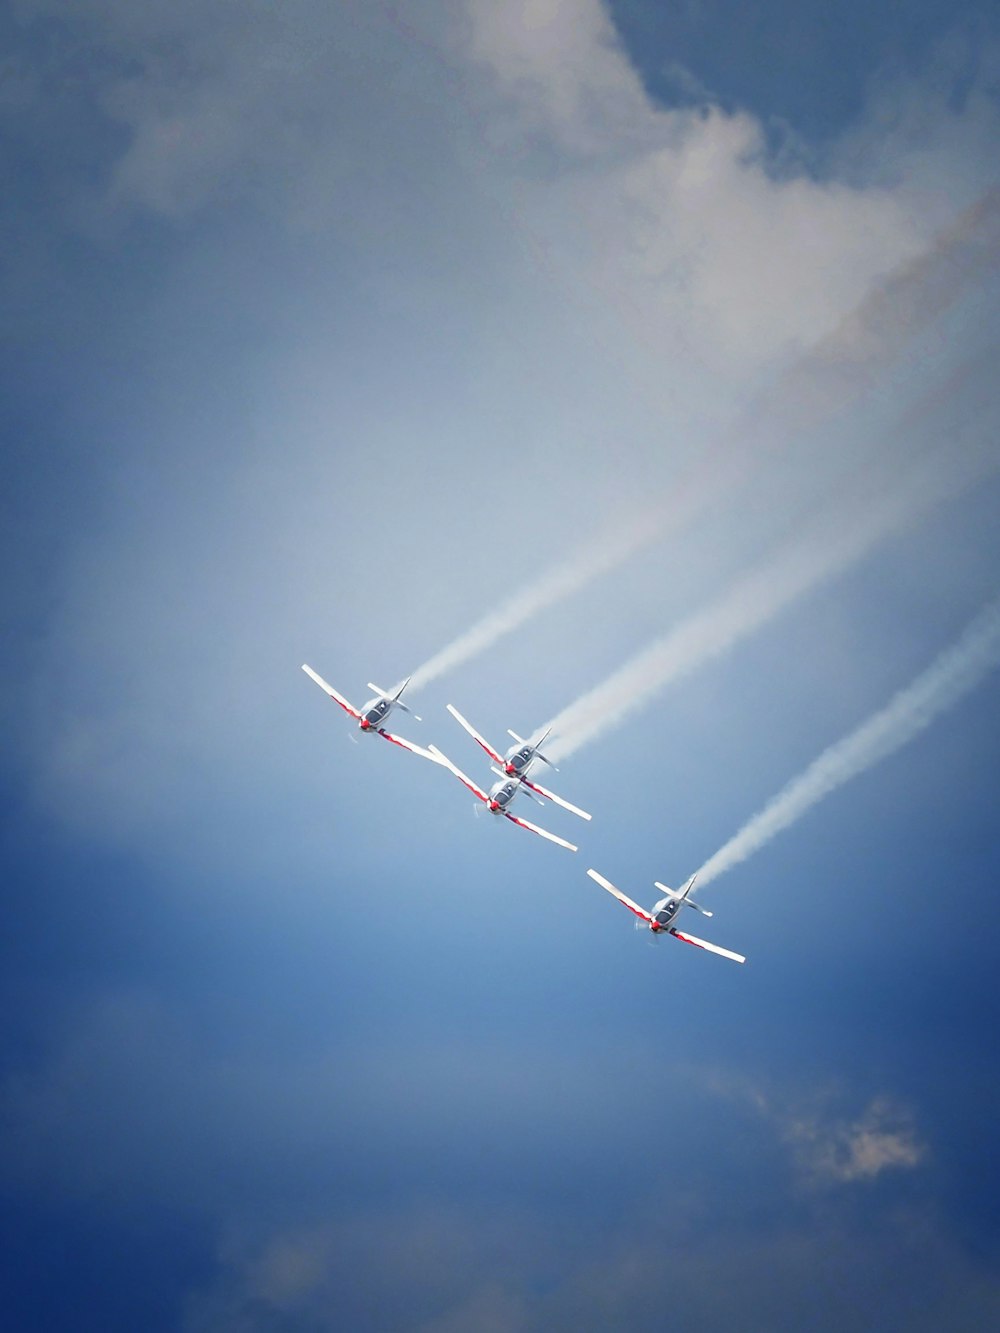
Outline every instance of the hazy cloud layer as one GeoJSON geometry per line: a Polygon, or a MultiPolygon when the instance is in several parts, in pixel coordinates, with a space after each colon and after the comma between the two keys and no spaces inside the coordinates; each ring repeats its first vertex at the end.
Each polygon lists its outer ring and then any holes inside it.
{"type": "MultiPolygon", "coordinates": [[[[556,5],[525,0],[499,10],[487,3],[470,5],[469,52],[492,72],[502,106],[511,107],[521,133],[520,160],[530,162],[540,135],[555,156],[542,159],[545,187],[527,186],[529,205],[541,194],[562,202],[560,216],[580,278],[618,310],[623,326],[654,341],[665,359],[686,344],[731,366],[758,365],[831,329],[862,297],[872,280],[920,251],[936,227],[946,224],[955,207],[972,202],[989,176],[988,156],[982,152],[983,132],[996,125],[996,107],[987,93],[966,103],[971,152],[958,156],[977,163],[946,205],[929,180],[913,181],[918,167],[934,149],[934,116],[921,115],[919,132],[908,128],[909,112],[896,123],[896,176],[865,179],[865,154],[859,147],[851,157],[853,183],[834,169],[820,179],[804,170],[772,175],[760,126],[751,116],[710,105],[669,110],[650,102],[617,40],[606,10],[595,0],[566,0],[556,5]]],[[[961,133],[962,114],[949,113],[947,134],[961,133]]],[[[922,92],[915,87],[906,93],[915,104],[922,92]]]]}

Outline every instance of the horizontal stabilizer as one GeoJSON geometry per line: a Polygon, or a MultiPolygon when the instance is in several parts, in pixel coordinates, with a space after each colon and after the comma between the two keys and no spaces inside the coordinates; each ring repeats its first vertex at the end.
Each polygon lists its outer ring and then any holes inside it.
{"type": "Polygon", "coordinates": [[[400,696],[412,677],[407,677],[399,687],[393,692],[386,691],[373,682],[368,682],[367,687],[380,697],[399,706],[404,711],[408,713],[418,721],[422,721],[421,717],[400,700],[400,696]]]}
{"type": "Polygon", "coordinates": [[[691,881],[683,891],[675,891],[655,880],[654,886],[673,899],[680,900],[683,905],[689,906],[707,917],[712,917],[714,913],[686,895],[690,892],[691,881]]]}

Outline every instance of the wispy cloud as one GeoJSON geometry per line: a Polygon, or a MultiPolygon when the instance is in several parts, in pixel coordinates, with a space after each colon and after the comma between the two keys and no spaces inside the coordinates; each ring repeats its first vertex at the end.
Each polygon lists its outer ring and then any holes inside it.
{"type": "Polygon", "coordinates": [[[918,1131],[915,1116],[900,1100],[883,1093],[873,1096],[860,1113],[845,1114],[842,1106],[843,1098],[835,1089],[823,1088],[810,1091],[768,1088],[755,1080],[715,1070],[706,1077],[709,1086],[724,1097],[750,1105],[760,1117],[774,1127],[781,1141],[790,1148],[797,1170],[807,1183],[818,1186],[872,1180],[888,1169],[915,1168],[928,1157],[928,1148],[918,1131]]]}
{"type": "Polygon", "coordinates": [[[927,1149],[919,1137],[912,1117],[905,1108],[882,1095],[874,1099],[860,1116],[854,1119],[825,1119],[819,1115],[792,1115],[785,1126],[785,1135],[805,1173],[817,1183],[850,1183],[873,1179],[889,1169],[902,1169],[917,1167],[925,1157],[927,1149]]]}

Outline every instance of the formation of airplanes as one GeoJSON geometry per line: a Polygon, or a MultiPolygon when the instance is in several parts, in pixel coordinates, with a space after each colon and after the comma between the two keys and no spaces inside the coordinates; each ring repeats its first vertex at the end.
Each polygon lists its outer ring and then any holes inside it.
{"type": "MultiPolygon", "coordinates": [[[[488,790],[473,781],[433,743],[424,748],[388,730],[385,724],[396,707],[421,720],[400,698],[412,678],[408,677],[391,692],[369,682],[367,687],[376,694],[359,710],[306,663],[302,668],[339,707],[356,720],[361,734],[378,736],[450,771],[476,798],[490,814],[501,817],[569,851],[577,852],[578,846],[512,812],[509,808],[519,793],[543,806],[547,800],[589,822],[591,815],[537,782],[529,773],[538,762],[559,771],[540,749],[552,730],[548,728],[533,742],[512,731],[507,732],[516,743],[503,753],[491,745],[453,705],[447,704],[448,711],[491,759],[491,771],[497,779],[488,790]]],[[[691,877],[682,890],[675,891],[656,880],[655,887],[665,895],[647,912],[592,867],[586,874],[616,898],[647,926],[653,939],[665,934],[738,963],[746,962],[744,956],[694,936],[678,928],[677,921],[683,907],[691,908],[710,918],[713,914],[691,897],[695,876],[691,877]]]]}

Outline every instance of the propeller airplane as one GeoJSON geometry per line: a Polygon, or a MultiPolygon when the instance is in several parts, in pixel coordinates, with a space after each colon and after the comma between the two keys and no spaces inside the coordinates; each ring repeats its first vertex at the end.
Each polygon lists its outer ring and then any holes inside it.
{"type": "Polygon", "coordinates": [[[690,897],[696,876],[692,876],[682,891],[674,891],[657,881],[654,886],[663,891],[667,896],[658,901],[650,912],[644,910],[594,869],[588,869],[587,874],[621,902],[641,920],[645,922],[654,936],[664,933],[669,934],[682,941],[743,964],[745,957],[687,933],[678,929],[674,922],[682,907],[690,907],[708,917],[712,917],[712,912],[704,908],[690,897]]]}
{"type": "Polygon", "coordinates": [[[387,730],[384,725],[394,708],[399,708],[415,717],[417,721],[422,720],[399,698],[409,681],[409,677],[393,692],[385,691],[373,683],[368,682],[368,688],[376,691],[376,696],[367,702],[361,710],[357,709],[342,695],[307,664],[303,664],[302,669],[345,711],[358,721],[359,730],[366,734],[375,734],[399,746],[434,762],[441,762],[427,750],[387,730]]]}
{"type": "Polygon", "coordinates": [[[461,725],[499,767],[491,770],[499,776],[512,778],[539,795],[588,821],[592,816],[526,776],[532,764],[538,760],[558,771],[555,765],[539,749],[552,728],[547,728],[536,742],[529,742],[512,731],[507,732],[517,743],[502,755],[473,727],[453,705],[447,704],[448,710],[461,725]]]}
{"type": "Polygon", "coordinates": [[[500,775],[500,780],[493,785],[488,793],[482,789],[453,764],[435,745],[431,744],[429,749],[433,757],[452,772],[484,805],[492,815],[502,815],[512,822],[556,844],[574,852],[578,850],[577,846],[510,812],[507,808],[519,791],[525,790],[521,780],[500,775]]]}

